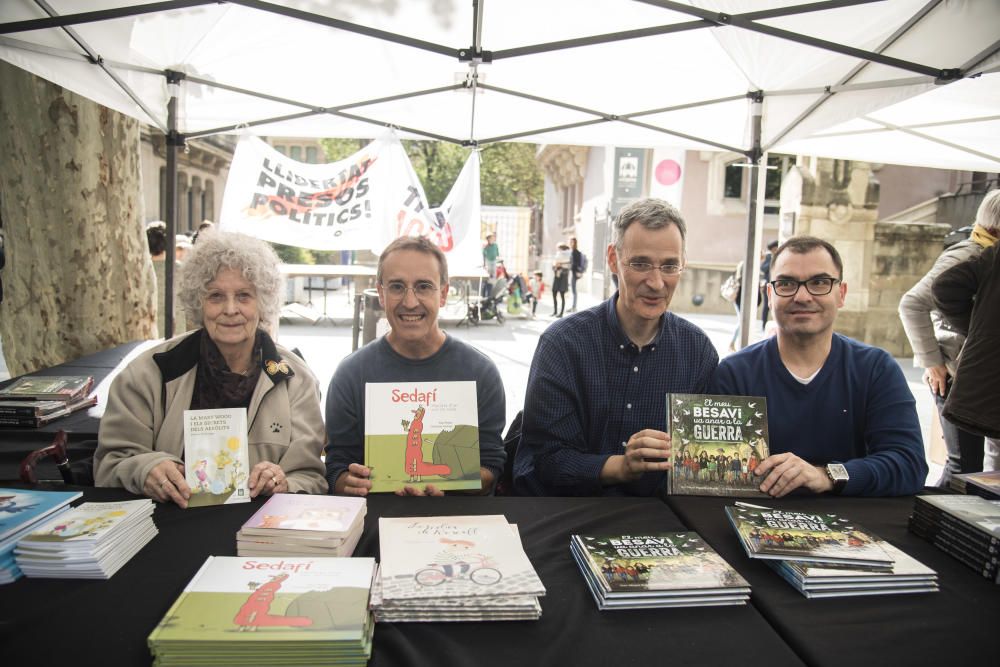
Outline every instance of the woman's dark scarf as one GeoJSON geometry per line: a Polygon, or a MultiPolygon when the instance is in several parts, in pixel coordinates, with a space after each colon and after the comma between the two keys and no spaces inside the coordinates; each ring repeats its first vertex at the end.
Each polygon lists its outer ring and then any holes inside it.
{"type": "Polygon", "coordinates": [[[196,379],[190,409],[240,408],[248,408],[261,371],[261,358],[262,332],[258,329],[251,357],[251,364],[246,375],[232,372],[219,349],[207,332],[203,332],[201,338],[199,363],[197,364],[196,379]]]}

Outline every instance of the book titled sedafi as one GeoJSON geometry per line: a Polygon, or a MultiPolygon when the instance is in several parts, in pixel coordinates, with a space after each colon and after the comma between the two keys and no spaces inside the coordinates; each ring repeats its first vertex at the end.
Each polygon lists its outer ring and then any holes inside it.
{"type": "Polygon", "coordinates": [[[754,558],[791,560],[861,566],[890,567],[895,560],[880,546],[881,541],[858,525],[835,514],[799,512],[737,505],[725,507],[726,513],[749,557],[754,558]]]}
{"type": "Polygon", "coordinates": [[[219,408],[221,409],[184,410],[184,455],[186,481],[192,493],[188,501],[189,507],[250,502],[250,492],[248,483],[249,455],[246,408],[219,408]]]}
{"type": "Polygon", "coordinates": [[[766,496],[759,489],[760,480],[755,475],[756,468],[769,454],[766,399],[761,397],[708,395],[702,394],[667,394],[668,431],[671,437],[673,465],[667,476],[667,493],[680,495],[747,496],[766,496]]]}
{"type": "Polygon", "coordinates": [[[265,664],[366,664],[371,654],[371,640],[374,624],[367,607],[375,564],[374,558],[242,557],[210,556],[149,636],[148,642],[157,664],[213,665],[222,664],[260,665],[265,664]]]}
{"type": "Polygon", "coordinates": [[[367,383],[365,405],[365,465],[371,469],[372,492],[391,492],[410,486],[433,485],[440,490],[481,489],[477,391],[474,381],[446,382],[367,383]]]}

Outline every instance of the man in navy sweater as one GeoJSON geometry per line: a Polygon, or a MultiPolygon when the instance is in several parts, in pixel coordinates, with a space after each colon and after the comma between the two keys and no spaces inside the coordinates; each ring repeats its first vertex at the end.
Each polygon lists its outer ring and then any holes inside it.
{"type": "Polygon", "coordinates": [[[775,253],[767,296],[778,327],[777,335],[723,359],[712,381],[712,393],[767,397],[771,455],[756,468],[761,490],[777,498],[800,488],[816,493],[832,492],[848,495],[881,496],[916,494],[922,487],[928,471],[914,399],[896,362],[887,352],[833,332],[837,312],[844,304],[847,288],[843,279],[843,263],[836,249],[827,242],[811,236],[789,238],[775,253]]]}

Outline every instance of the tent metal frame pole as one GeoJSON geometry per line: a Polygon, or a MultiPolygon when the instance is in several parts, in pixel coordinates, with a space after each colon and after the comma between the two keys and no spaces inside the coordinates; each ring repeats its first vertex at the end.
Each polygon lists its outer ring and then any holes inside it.
{"type": "Polygon", "coordinates": [[[164,317],[164,336],[170,339],[174,333],[174,312],[175,244],[177,225],[177,190],[178,174],[177,153],[178,147],[184,145],[184,140],[177,130],[177,108],[181,77],[176,73],[172,73],[167,79],[167,87],[169,94],[167,105],[167,119],[168,131],[166,135],[166,178],[165,191],[166,242],[167,242],[165,263],[164,307],[165,313],[158,313],[158,317],[164,317]]]}
{"type": "MultiPolygon", "coordinates": [[[[149,118],[151,122],[162,131],[167,131],[163,124],[152,111],[122,79],[104,63],[102,59],[76,31],[68,25],[61,25],[63,30],[84,52],[88,61],[101,69],[149,118]]],[[[35,0],[36,4],[44,11],[53,17],[59,17],[54,9],[44,0],[35,0]]]]}
{"type": "Polygon", "coordinates": [[[398,44],[415,48],[446,56],[453,57],[457,54],[455,48],[348,22],[330,17],[257,0],[227,0],[231,4],[268,12],[291,18],[367,36],[398,44]]]}
{"type": "MultiPolygon", "coordinates": [[[[722,25],[718,17],[724,15],[704,11],[705,16],[697,20],[604,34],[519,47],[493,52],[493,60],[524,56],[553,51],[669,34],[714,27],[722,25]]],[[[736,16],[749,21],[767,18],[773,18],[838,8],[846,6],[879,2],[884,0],[832,0],[825,2],[820,2],[741,14],[736,16]]],[[[664,8],[663,3],[652,0],[636,0],[664,8]]]]}
{"type": "Polygon", "coordinates": [[[761,137],[763,117],[763,94],[758,90],[750,99],[752,147],[747,156],[751,165],[747,210],[748,221],[747,244],[741,280],[741,306],[739,310],[740,345],[739,349],[746,347],[749,341],[751,323],[756,322],[757,303],[759,288],[759,267],[757,262],[760,252],[762,233],[761,215],[763,207],[763,184],[766,179],[760,176],[766,166],[761,149],[761,137]]]}
{"type": "Polygon", "coordinates": [[[946,80],[951,80],[961,77],[957,69],[941,69],[884,55],[877,52],[869,51],[755,22],[744,15],[730,15],[697,8],[669,0],[637,0],[688,15],[696,16],[719,26],[731,26],[853,57],[946,80]]]}
{"type": "MultiPolygon", "coordinates": [[[[833,87],[827,90],[795,119],[771,139],[765,150],[769,149],[779,142],[829,100],[837,92],[833,88],[845,86],[868,66],[869,62],[863,62],[858,64],[849,72],[833,87]]],[[[907,33],[929,13],[940,4],[941,0],[931,0],[888,37],[875,50],[880,53],[892,45],[907,33]]]]}
{"type": "Polygon", "coordinates": [[[172,0],[141,5],[126,6],[110,9],[60,15],[53,13],[50,18],[36,19],[0,24],[0,34],[38,30],[97,22],[178,9],[183,9],[212,4],[219,4],[219,0],[172,0]]]}

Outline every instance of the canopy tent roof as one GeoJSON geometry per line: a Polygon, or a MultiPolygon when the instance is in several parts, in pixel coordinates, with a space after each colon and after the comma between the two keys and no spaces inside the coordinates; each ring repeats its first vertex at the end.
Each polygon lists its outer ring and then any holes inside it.
{"type": "Polygon", "coordinates": [[[372,137],[384,126],[398,127],[404,136],[436,138],[474,146],[504,140],[592,145],[669,146],[729,150],[756,158],[763,150],[994,172],[1000,169],[1000,3],[993,0],[834,0],[804,4],[789,0],[502,0],[294,0],[280,4],[257,1],[5,0],[0,7],[0,59],[167,131],[175,127],[181,139],[229,131],[246,124],[260,133],[293,136],[372,137]],[[764,100],[758,145],[750,119],[752,97],[764,100]],[[175,126],[167,111],[171,93],[178,94],[175,126]]]}

